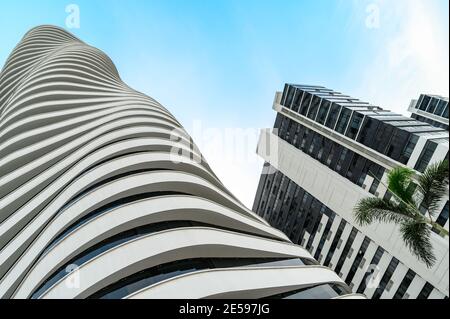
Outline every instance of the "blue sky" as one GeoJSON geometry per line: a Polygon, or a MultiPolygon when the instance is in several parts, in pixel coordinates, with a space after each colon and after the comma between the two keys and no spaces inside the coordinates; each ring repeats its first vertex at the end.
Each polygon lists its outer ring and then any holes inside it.
{"type": "MultiPolygon", "coordinates": [[[[273,126],[275,114],[271,107],[275,91],[281,90],[285,82],[323,85],[384,107],[405,113],[410,100],[422,92],[433,93],[448,96],[449,76],[449,35],[448,0],[186,0],[70,1],[48,0],[44,1],[2,1],[0,12],[0,66],[28,28],[41,24],[53,24],[66,27],[66,6],[73,3],[80,7],[80,28],[69,30],[86,42],[106,52],[115,63],[124,81],[134,88],[150,95],[168,107],[189,131],[198,123],[204,128],[215,128],[223,131],[227,128],[261,128],[273,126]]],[[[207,133],[197,142],[210,164],[227,186],[246,204],[251,206],[261,169],[261,162],[233,160],[224,156],[220,149],[213,148],[207,133]]],[[[257,145],[249,144],[245,151],[253,157],[257,145]]]]}

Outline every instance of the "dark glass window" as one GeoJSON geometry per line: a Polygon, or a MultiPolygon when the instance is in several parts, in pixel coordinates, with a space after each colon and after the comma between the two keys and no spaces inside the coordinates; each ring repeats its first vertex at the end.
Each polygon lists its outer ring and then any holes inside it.
{"type": "MultiPolygon", "coordinates": [[[[373,269],[371,269],[367,272],[366,272],[360,285],[357,290],[357,293],[361,293],[362,294],[366,290],[367,284],[368,279],[370,275],[372,275],[375,270],[373,269]]],[[[378,264],[382,257],[384,253],[384,249],[382,247],[378,247],[378,248],[370,263],[370,265],[374,265],[374,266],[378,265],[378,264]]]]}
{"type": "Polygon", "coordinates": [[[317,119],[317,122],[323,125],[324,124],[328,114],[330,107],[331,102],[324,100],[322,100],[322,103],[320,107],[317,119]]]}
{"type": "Polygon", "coordinates": [[[439,116],[441,116],[444,110],[446,105],[449,102],[443,101],[445,100],[440,100],[438,104],[434,113],[435,114],[439,116]]]}
{"type": "Polygon", "coordinates": [[[375,144],[375,139],[378,128],[381,122],[375,119],[368,117],[366,117],[364,121],[359,135],[357,139],[357,141],[371,148],[373,148],[375,144]]]}
{"type": "Polygon", "coordinates": [[[349,257],[348,255],[352,245],[358,233],[358,231],[354,226],[345,245],[337,264],[335,270],[336,273],[339,274],[344,264],[346,258],[349,257]]]}
{"type": "Polygon", "coordinates": [[[285,224],[288,217],[289,213],[291,213],[290,206],[291,208],[293,198],[294,198],[296,187],[297,187],[295,183],[289,180],[285,198],[284,199],[282,208],[280,210],[279,216],[277,220],[276,219],[276,224],[278,228],[285,224]]]}
{"type": "Polygon", "coordinates": [[[385,170],[384,168],[378,165],[374,165],[373,168],[370,169],[370,176],[374,178],[374,179],[371,186],[369,190],[370,193],[375,195],[377,191],[379,185],[385,170]]]}
{"type": "MultiPolygon", "coordinates": [[[[338,173],[344,177],[347,177],[347,174],[350,168],[350,164],[353,158],[356,154],[353,152],[349,150],[346,155],[343,162],[339,165],[341,165],[341,169],[337,171],[338,173]]],[[[353,176],[353,172],[352,171],[349,175],[348,180],[351,180],[349,181],[353,182],[353,180],[351,177],[353,176]]]]}
{"type": "Polygon", "coordinates": [[[320,154],[320,159],[321,163],[328,166],[329,164],[327,163],[330,153],[332,149],[333,143],[332,141],[326,138],[324,138],[323,141],[323,151],[321,155],[320,154]]]}
{"type": "Polygon", "coordinates": [[[399,260],[394,257],[393,257],[379,284],[379,285],[371,299],[380,299],[380,298],[385,290],[395,271],[399,263],[399,260]]]}
{"type": "Polygon", "coordinates": [[[278,136],[283,139],[285,138],[285,134],[288,120],[287,119],[287,118],[283,116],[281,119],[280,123],[279,121],[278,132],[278,136]]]}
{"type": "Polygon", "coordinates": [[[419,108],[420,104],[421,105],[424,98],[424,96],[425,95],[421,94],[417,103],[416,104],[416,108],[419,108]]]}
{"type": "Polygon", "coordinates": [[[416,273],[410,269],[409,269],[407,273],[403,279],[397,291],[394,296],[394,299],[401,299],[403,298],[411,283],[416,275],[416,273]]]}
{"type": "Polygon", "coordinates": [[[277,195],[277,191],[278,189],[277,185],[274,185],[273,189],[272,190],[272,195],[276,196],[277,195]]]}
{"type": "Polygon", "coordinates": [[[300,194],[302,190],[301,188],[296,185],[295,186],[295,191],[293,194],[293,198],[284,220],[283,219],[283,224],[279,224],[278,227],[281,230],[289,236],[290,234],[290,227],[292,223],[293,218],[296,216],[297,209],[299,206],[299,202],[298,204],[300,194]]]}
{"type": "Polygon", "coordinates": [[[343,109],[339,117],[339,119],[337,123],[336,128],[335,130],[339,133],[344,134],[347,127],[349,123],[351,114],[352,112],[351,110],[343,108],[343,109]]]}
{"type": "Polygon", "coordinates": [[[263,200],[262,199],[260,206],[259,205],[258,211],[260,211],[264,209],[265,205],[265,201],[263,200]]]}
{"type": "Polygon", "coordinates": [[[438,225],[445,226],[449,218],[449,202],[448,200],[444,207],[442,211],[436,221],[438,225]]]}
{"type": "Polygon", "coordinates": [[[369,168],[375,168],[375,173],[378,173],[379,166],[370,161],[365,158],[354,153],[336,143],[324,138],[320,139],[322,140],[317,139],[317,147],[318,151],[314,157],[331,169],[339,173],[357,185],[362,186],[369,168]]]}
{"type": "Polygon", "coordinates": [[[266,207],[264,211],[262,216],[263,218],[268,219],[267,216],[271,216],[269,215],[273,213],[272,207],[273,208],[275,200],[276,200],[276,196],[278,193],[278,186],[280,185],[283,174],[278,171],[269,178],[273,178],[272,187],[272,188],[266,197],[267,198],[267,202],[266,207]]]}
{"type": "Polygon", "coordinates": [[[310,236],[307,244],[306,247],[307,250],[310,251],[313,242],[316,236],[320,223],[322,216],[327,213],[328,216],[330,214],[326,211],[329,210],[326,206],[319,202],[319,205],[320,209],[317,213],[315,217],[315,223],[311,232],[310,231],[310,236]]]}
{"type": "Polygon", "coordinates": [[[419,294],[417,298],[418,299],[428,299],[431,293],[434,289],[434,288],[431,284],[427,282],[424,286],[423,288],[419,294]]]}
{"type": "Polygon", "coordinates": [[[449,119],[449,105],[447,101],[444,111],[444,112],[442,116],[447,119],[449,119]]]}
{"type": "Polygon", "coordinates": [[[355,169],[359,159],[360,158],[362,157],[357,154],[354,154],[351,161],[349,169],[347,170],[346,177],[351,180],[353,180],[353,178],[352,178],[355,172],[355,169]]]}
{"type": "MultiPolygon", "coordinates": [[[[260,183],[265,183],[265,186],[258,197],[261,199],[261,204],[259,209],[257,213],[259,216],[264,217],[264,212],[265,214],[267,204],[269,200],[269,196],[273,183],[276,173],[272,173],[274,174],[264,174],[265,180],[264,182],[262,177],[260,183]]],[[[264,169],[266,169],[266,170],[270,168],[274,169],[269,163],[265,163],[264,165],[264,169]]]]}
{"type": "Polygon", "coordinates": [[[419,106],[418,107],[420,110],[425,111],[427,110],[425,109],[427,109],[431,99],[429,96],[424,96],[419,106]]]}
{"type": "Polygon", "coordinates": [[[269,182],[267,178],[269,174],[264,174],[270,167],[269,163],[265,162],[263,166],[263,168],[260,180],[258,184],[257,190],[254,203],[253,204],[252,210],[258,214],[262,207],[264,206],[265,202],[264,198],[262,195],[263,192],[268,189],[269,185],[269,182]]]}
{"type": "Polygon", "coordinates": [[[287,84],[285,84],[281,100],[281,104],[284,105],[285,105],[286,97],[287,97],[287,93],[289,89],[289,85],[287,84]]]}
{"type": "Polygon", "coordinates": [[[390,140],[386,155],[395,160],[400,162],[404,164],[406,164],[408,159],[402,157],[404,149],[404,145],[407,145],[409,140],[410,134],[407,132],[401,129],[396,128],[392,137],[390,140]]]}
{"type": "Polygon", "coordinates": [[[319,107],[321,103],[321,98],[317,96],[314,96],[310,107],[308,113],[307,117],[313,120],[315,120],[319,107]]]}
{"type": "Polygon", "coordinates": [[[320,143],[318,151],[316,158],[317,160],[321,161],[323,156],[323,154],[325,150],[326,144],[326,140],[325,138],[321,136],[320,141],[320,143]]]}
{"type": "Polygon", "coordinates": [[[294,126],[294,122],[291,120],[290,120],[286,123],[288,123],[286,129],[284,136],[284,140],[288,142],[289,144],[291,141],[292,134],[292,129],[294,126]]]}
{"type": "Polygon", "coordinates": [[[332,243],[328,252],[325,260],[324,265],[328,267],[330,263],[336,249],[339,241],[344,230],[346,225],[346,223],[344,219],[342,219],[339,226],[337,231],[335,235],[332,243]]]}
{"type": "Polygon", "coordinates": [[[348,170],[350,171],[351,169],[352,173],[351,181],[359,186],[363,186],[367,173],[366,168],[369,161],[365,158],[359,155],[355,154],[354,159],[356,158],[357,159],[355,164],[348,170]]]}
{"type": "Polygon", "coordinates": [[[438,100],[436,98],[432,98],[429,104],[427,111],[429,113],[434,114],[435,111],[438,103],[438,100]]]}
{"type": "Polygon", "coordinates": [[[407,163],[411,156],[419,139],[419,137],[415,135],[411,134],[409,140],[404,149],[402,154],[402,158],[401,162],[403,163],[407,163]]]}
{"type": "Polygon", "coordinates": [[[360,127],[364,117],[363,115],[356,112],[354,112],[351,120],[350,123],[349,127],[347,131],[346,136],[352,139],[355,139],[358,133],[358,131],[360,127]]]}
{"type": "Polygon", "coordinates": [[[281,126],[282,121],[284,120],[285,116],[279,113],[277,113],[276,119],[274,125],[274,129],[279,129],[281,126]]]}
{"type": "Polygon", "coordinates": [[[341,106],[338,105],[332,102],[329,114],[325,124],[328,128],[333,129],[334,129],[341,109],[341,106]]]}
{"type": "Polygon", "coordinates": [[[320,240],[316,251],[314,257],[317,261],[319,258],[326,240],[329,235],[330,230],[334,220],[334,214],[330,216],[328,220],[325,228],[320,240]]]}
{"type": "Polygon", "coordinates": [[[299,138],[301,130],[302,130],[302,126],[297,123],[296,122],[294,136],[293,140],[291,144],[297,148],[298,148],[300,138],[299,140],[299,138]]]}
{"type": "Polygon", "coordinates": [[[313,158],[317,158],[321,147],[322,145],[323,138],[320,134],[314,133],[314,137],[312,142],[310,146],[309,153],[313,158]]]}
{"type": "Polygon", "coordinates": [[[306,128],[303,133],[302,140],[300,147],[300,148],[304,153],[306,149],[308,143],[306,142],[310,141],[313,135],[313,133],[310,129],[306,128]]]}
{"type": "Polygon", "coordinates": [[[292,109],[294,112],[298,112],[300,108],[300,106],[303,96],[304,92],[301,90],[297,89],[296,92],[296,93],[292,107],[292,109]]]}
{"type": "Polygon", "coordinates": [[[370,243],[370,239],[367,237],[365,237],[357,254],[355,258],[345,281],[348,285],[350,285],[359,267],[368,247],[370,243]]]}
{"type": "Polygon", "coordinates": [[[394,127],[385,123],[381,122],[377,132],[375,136],[375,144],[372,148],[383,154],[386,154],[390,145],[393,135],[394,127]]]}
{"type": "Polygon", "coordinates": [[[307,134],[304,142],[302,151],[305,153],[308,153],[315,136],[317,136],[317,132],[316,134],[313,130],[306,130],[304,131],[308,133],[307,134]]]}
{"type": "Polygon", "coordinates": [[[306,116],[308,110],[312,99],[312,95],[310,93],[306,92],[305,91],[302,102],[301,103],[300,112],[298,112],[302,115],[306,116]]]}
{"type": "Polygon", "coordinates": [[[299,192],[295,197],[296,204],[295,205],[296,209],[295,213],[291,214],[290,222],[288,223],[293,226],[287,231],[288,236],[293,242],[297,242],[299,238],[300,234],[303,230],[302,226],[305,220],[306,214],[303,214],[303,209],[311,204],[312,198],[308,193],[303,190],[304,189],[299,188],[299,192]]]}
{"type": "Polygon", "coordinates": [[[340,172],[344,163],[344,159],[345,160],[348,153],[351,152],[347,148],[343,148],[338,161],[335,170],[338,172],[340,172]]]}
{"type": "Polygon", "coordinates": [[[416,170],[423,173],[427,167],[430,162],[433,155],[437,147],[437,144],[431,141],[427,141],[425,146],[420,156],[418,161],[415,166],[415,170],[416,170]]]}
{"type": "Polygon", "coordinates": [[[332,162],[333,158],[336,154],[340,147],[339,145],[333,142],[332,141],[330,152],[328,156],[326,161],[326,165],[329,166],[332,162]]]}
{"type": "MultiPolygon", "coordinates": [[[[318,215],[320,210],[321,204],[318,200],[310,196],[311,200],[311,203],[308,210],[305,206],[305,209],[303,210],[307,211],[307,215],[303,226],[304,230],[310,234],[312,233],[315,225],[315,219],[316,219],[318,215]]],[[[304,234],[304,232],[303,231],[299,239],[303,238],[304,234]]]]}
{"type": "Polygon", "coordinates": [[[286,99],[284,106],[288,108],[291,108],[291,106],[294,96],[295,92],[295,88],[291,86],[290,86],[288,90],[288,91],[286,99]]]}

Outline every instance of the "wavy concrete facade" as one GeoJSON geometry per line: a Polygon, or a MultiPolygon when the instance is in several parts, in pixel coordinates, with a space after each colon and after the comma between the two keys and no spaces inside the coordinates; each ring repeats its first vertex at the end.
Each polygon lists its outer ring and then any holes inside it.
{"type": "Polygon", "coordinates": [[[285,235],[270,226],[240,203],[220,182],[198,152],[177,120],[157,101],[132,89],[122,82],[112,61],[102,52],[84,43],[62,29],[51,26],[40,26],[29,31],[10,55],[0,75],[0,298],[172,298],[363,298],[351,293],[341,279],[329,269],[319,266],[307,251],[291,243],[285,235]]]}

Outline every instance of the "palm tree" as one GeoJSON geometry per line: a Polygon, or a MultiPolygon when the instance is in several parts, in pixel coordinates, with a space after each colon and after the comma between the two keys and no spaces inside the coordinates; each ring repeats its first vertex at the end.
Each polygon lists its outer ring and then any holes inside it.
{"type": "Polygon", "coordinates": [[[434,164],[430,165],[423,174],[416,176],[414,171],[405,167],[399,167],[389,171],[387,189],[392,195],[392,199],[384,199],[373,197],[363,199],[354,207],[355,219],[362,226],[369,225],[376,221],[384,223],[394,223],[399,225],[401,234],[406,245],[413,254],[430,268],[435,264],[436,260],[430,238],[432,228],[443,236],[448,236],[449,232],[435,221],[441,201],[448,191],[449,175],[448,159],[434,164]]]}

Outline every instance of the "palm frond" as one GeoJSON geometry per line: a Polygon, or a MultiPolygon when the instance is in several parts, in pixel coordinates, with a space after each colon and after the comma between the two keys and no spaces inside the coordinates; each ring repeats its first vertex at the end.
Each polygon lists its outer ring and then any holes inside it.
{"type": "Polygon", "coordinates": [[[413,198],[414,188],[410,186],[412,182],[412,178],[414,171],[408,168],[404,167],[398,167],[391,170],[388,175],[388,187],[389,191],[395,195],[400,199],[406,203],[416,205],[413,198]]]}
{"type": "Polygon", "coordinates": [[[384,223],[388,223],[392,222],[394,223],[409,222],[414,220],[414,215],[404,205],[400,206],[395,204],[391,201],[374,197],[361,199],[354,209],[355,218],[358,224],[362,226],[372,224],[375,220],[384,223]]]}
{"type": "Polygon", "coordinates": [[[449,175],[449,171],[448,160],[443,160],[445,161],[438,162],[429,166],[425,171],[419,178],[418,190],[422,193],[423,199],[422,206],[428,210],[431,215],[435,215],[439,208],[442,197],[444,197],[447,191],[447,187],[449,180],[448,173],[449,175]]]}
{"type": "Polygon", "coordinates": [[[402,223],[400,231],[401,231],[406,246],[410,249],[411,253],[415,255],[418,259],[424,262],[429,269],[436,263],[436,258],[434,254],[432,245],[430,239],[431,232],[429,227],[426,223],[414,221],[412,222],[408,222],[402,223]]]}

